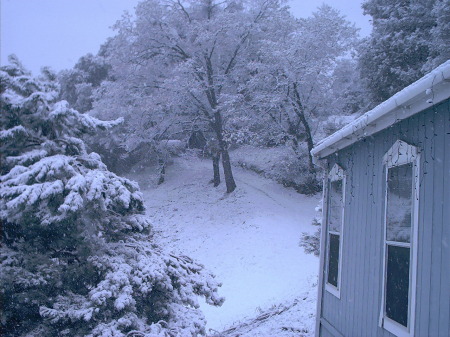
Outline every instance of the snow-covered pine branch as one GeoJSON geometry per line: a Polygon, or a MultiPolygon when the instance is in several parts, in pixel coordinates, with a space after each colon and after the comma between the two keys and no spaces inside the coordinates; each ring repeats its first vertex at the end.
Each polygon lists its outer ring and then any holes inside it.
{"type": "Polygon", "coordinates": [[[151,242],[151,225],[145,216],[142,196],[136,183],[108,171],[97,153],[88,153],[81,136],[114,127],[123,121],[104,122],[71,109],[66,101],[57,102],[58,93],[53,74],[47,69],[41,77],[32,79],[15,58],[11,65],[0,68],[2,83],[0,131],[2,156],[0,182],[0,217],[2,224],[2,238],[0,268],[2,311],[1,333],[5,336],[125,336],[138,333],[142,336],[194,336],[205,334],[205,320],[198,308],[198,295],[212,305],[222,305],[223,299],[217,293],[220,283],[200,265],[188,258],[175,256],[165,252],[151,242]]]}

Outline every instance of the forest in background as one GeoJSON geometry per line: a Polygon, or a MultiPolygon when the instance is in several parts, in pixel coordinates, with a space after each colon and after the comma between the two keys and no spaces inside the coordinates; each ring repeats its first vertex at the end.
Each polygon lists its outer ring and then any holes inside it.
{"type": "Polygon", "coordinates": [[[450,7],[446,0],[420,1],[366,0],[362,6],[372,18],[373,30],[369,37],[359,40],[356,27],[330,6],[323,5],[308,19],[295,19],[281,0],[167,1],[146,0],[137,5],[135,16],[126,15],[115,24],[116,35],[105,41],[97,55],[84,55],[73,68],[57,74],[45,67],[38,77],[33,77],[14,55],[10,57],[10,64],[1,67],[1,147],[0,208],[2,231],[1,285],[2,307],[1,334],[5,336],[132,336],[192,336],[205,334],[205,322],[198,308],[197,296],[203,296],[211,305],[219,305],[224,301],[217,293],[220,283],[200,265],[188,258],[166,252],[151,241],[151,231],[137,184],[118,176],[140,166],[154,166],[162,183],[171,158],[184,148],[193,134],[202,134],[202,152],[211,158],[212,187],[219,185],[223,174],[227,192],[232,193],[236,187],[229,150],[244,147],[284,149],[289,154],[271,172],[275,178],[305,194],[313,194],[320,190],[320,172],[312,161],[310,151],[317,142],[419,78],[450,57],[450,7]]]}
{"type": "Polygon", "coordinates": [[[449,9],[445,1],[420,2],[366,1],[363,5],[365,12],[373,18],[373,33],[365,39],[359,39],[356,27],[330,6],[324,5],[306,19],[295,19],[281,1],[232,1],[220,2],[207,0],[193,3],[178,1],[164,2],[147,0],[137,7],[135,17],[125,16],[115,24],[117,34],[104,43],[97,55],[87,55],[81,58],[74,68],[60,73],[61,99],[67,100],[77,111],[90,113],[103,120],[125,117],[124,125],[108,137],[101,135],[89,142],[113,171],[125,172],[143,160],[148,160],[144,165],[154,164],[163,174],[172,149],[166,141],[180,140],[185,144],[193,133],[200,130],[205,138],[202,145],[213,162],[215,186],[219,183],[219,161],[221,157],[228,192],[235,188],[228,150],[243,145],[262,147],[288,147],[291,153],[282,170],[286,176],[284,181],[304,193],[314,193],[320,190],[320,180],[309,152],[317,142],[397,92],[449,58],[449,9]]]}

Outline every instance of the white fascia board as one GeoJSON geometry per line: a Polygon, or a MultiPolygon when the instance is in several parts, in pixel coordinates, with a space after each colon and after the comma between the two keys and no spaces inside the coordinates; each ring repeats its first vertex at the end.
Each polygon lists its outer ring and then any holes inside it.
{"type": "Polygon", "coordinates": [[[363,138],[367,137],[388,127],[401,120],[405,119],[426,109],[450,97],[450,59],[425,76],[399,92],[387,100],[335,133],[319,142],[312,150],[311,153],[315,159],[322,159],[354,143],[363,138]]]}

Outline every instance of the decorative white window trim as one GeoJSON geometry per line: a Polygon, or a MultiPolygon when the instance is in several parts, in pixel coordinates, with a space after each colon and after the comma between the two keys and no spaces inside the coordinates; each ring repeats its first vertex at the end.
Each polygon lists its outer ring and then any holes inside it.
{"type": "Polygon", "coordinates": [[[383,163],[385,166],[385,186],[384,215],[383,260],[382,295],[379,322],[379,326],[383,328],[398,337],[414,337],[416,302],[417,278],[418,224],[419,194],[419,189],[420,183],[419,179],[420,159],[420,149],[401,140],[397,140],[391,148],[386,153],[383,157],[383,163]],[[385,310],[386,296],[387,252],[387,245],[394,243],[387,240],[387,212],[388,174],[389,168],[405,165],[412,163],[412,189],[411,194],[412,200],[411,223],[411,238],[409,244],[404,244],[399,242],[395,242],[398,247],[407,246],[410,250],[410,274],[409,283],[410,285],[408,297],[408,326],[406,327],[386,316],[385,310]]]}
{"type": "MultiPolygon", "coordinates": [[[[327,187],[328,194],[327,198],[329,199],[330,187],[331,182],[342,180],[342,200],[343,204],[342,211],[342,220],[340,232],[334,232],[329,230],[329,209],[325,210],[326,218],[326,237],[327,243],[326,247],[325,262],[324,270],[325,274],[325,290],[340,299],[342,268],[342,257],[343,243],[344,221],[345,198],[346,182],[346,176],[343,169],[337,164],[334,164],[328,175],[328,183],[327,181],[328,189],[327,187]],[[330,234],[339,235],[339,254],[337,283],[337,287],[332,284],[328,283],[329,253],[330,255],[330,234]]],[[[330,203],[328,199],[327,205],[328,209],[330,207],[330,203]]]]}
{"type": "Polygon", "coordinates": [[[417,158],[419,154],[418,148],[403,141],[397,140],[393,145],[386,153],[383,157],[383,164],[387,165],[387,167],[391,167],[398,166],[413,162],[417,158]]]}
{"type": "Polygon", "coordinates": [[[329,173],[329,180],[332,181],[343,180],[345,177],[344,171],[338,164],[334,164],[332,168],[329,173]]]}
{"type": "MultiPolygon", "coordinates": [[[[339,299],[340,299],[340,278],[338,278],[338,288],[331,284],[327,282],[325,285],[325,287],[326,291],[330,293],[339,299]]],[[[340,274],[339,275],[340,277],[340,274]]]]}

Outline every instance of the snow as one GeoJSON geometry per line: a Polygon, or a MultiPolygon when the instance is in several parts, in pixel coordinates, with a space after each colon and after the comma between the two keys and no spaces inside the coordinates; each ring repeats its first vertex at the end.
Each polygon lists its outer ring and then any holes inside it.
{"type": "MultiPolygon", "coordinates": [[[[292,148],[285,146],[280,146],[268,148],[262,147],[257,147],[249,145],[244,145],[234,150],[230,151],[230,154],[236,164],[241,167],[255,172],[267,178],[271,179],[288,186],[296,186],[297,189],[303,190],[308,189],[308,178],[311,178],[308,174],[307,162],[298,160],[292,148]]],[[[298,149],[306,155],[307,151],[306,145],[301,145],[298,149]]]]}
{"type": "Polygon", "coordinates": [[[269,308],[261,309],[259,314],[251,319],[246,320],[237,324],[221,333],[216,337],[245,337],[266,336],[286,337],[313,336],[315,328],[315,317],[317,302],[317,287],[312,287],[309,291],[294,299],[278,305],[274,305],[269,308]]]}
{"type": "Polygon", "coordinates": [[[13,138],[17,136],[20,136],[27,135],[27,132],[25,128],[21,125],[13,127],[10,129],[4,130],[0,130],[0,140],[4,141],[5,140],[9,138],[13,138]]]}
{"type": "Polygon", "coordinates": [[[165,184],[156,186],[147,175],[142,174],[131,177],[139,181],[146,202],[147,212],[156,232],[156,238],[164,247],[192,257],[212,271],[223,284],[218,293],[226,298],[225,303],[220,307],[213,307],[202,302],[201,307],[208,321],[207,330],[220,331],[247,316],[256,316],[258,308],[267,308],[299,298],[308,292],[314,293],[311,304],[303,314],[297,314],[288,320],[297,320],[303,317],[307,317],[308,322],[296,322],[297,326],[314,326],[315,297],[319,261],[317,257],[305,254],[298,243],[302,232],[312,232],[317,229],[310,224],[317,215],[315,208],[319,200],[319,196],[307,197],[256,174],[237,167],[233,171],[239,189],[229,195],[225,193],[224,182],[216,190],[208,182],[212,176],[212,161],[187,155],[176,159],[173,165],[168,168],[165,184]]]}

